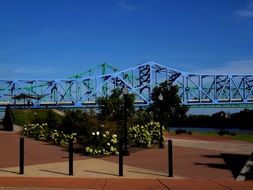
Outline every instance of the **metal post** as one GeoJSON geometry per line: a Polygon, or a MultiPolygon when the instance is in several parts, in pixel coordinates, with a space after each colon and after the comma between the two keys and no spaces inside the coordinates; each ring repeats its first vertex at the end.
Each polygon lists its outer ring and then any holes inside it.
{"type": "Polygon", "coordinates": [[[168,177],[173,177],[173,155],[172,144],[172,140],[168,140],[168,177]]]}
{"type": "Polygon", "coordinates": [[[128,156],[129,155],[128,146],[127,148],[128,142],[128,136],[127,121],[127,106],[126,104],[127,94],[124,94],[124,136],[123,134],[124,138],[124,147],[123,154],[124,156],[128,156]]]}
{"type": "Polygon", "coordinates": [[[73,141],[71,140],[69,140],[69,175],[73,175],[73,141]]]}
{"type": "Polygon", "coordinates": [[[123,176],[123,148],[122,135],[119,140],[119,176],[123,176]]]}
{"type": "Polygon", "coordinates": [[[20,153],[19,160],[20,170],[19,174],[24,174],[24,137],[20,137],[20,153]]]}
{"type": "Polygon", "coordinates": [[[160,107],[159,110],[160,114],[159,112],[160,118],[160,135],[159,144],[159,148],[164,148],[163,139],[163,131],[164,117],[163,118],[164,114],[163,111],[165,111],[161,108],[163,108],[163,96],[161,93],[158,98],[160,106],[158,107],[160,107]]]}
{"type": "Polygon", "coordinates": [[[161,121],[160,130],[160,137],[159,142],[160,140],[159,144],[159,148],[164,148],[163,139],[163,129],[161,128],[163,128],[162,124],[164,123],[162,122],[161,121]]]}

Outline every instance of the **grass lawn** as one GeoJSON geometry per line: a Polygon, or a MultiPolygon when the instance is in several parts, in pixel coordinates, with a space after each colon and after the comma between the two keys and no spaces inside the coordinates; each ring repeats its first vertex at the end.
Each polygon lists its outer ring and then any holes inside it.
{"type": "Polygon", "coordinates": [[[232,138],[236,140],[240,140],[247,141],[253,143],[253,134],[239,134],[235,136],[232,138]]]}
{"type": "MultiPolygon", "coordinates": [[[[230,137],[231,139],[245,141],[253,143],[253,134],[237,134],[234,136],[228,135],[224,135],[224,137],[230,137]]],[[[216,133],[218,132],[202,132],[194,133],[193,131],[193,134],[196,134],[208,136],[220,136],[216,133]]]]}
{"type": "MultiPolygon", "coordinates": [[[[14,109],[12,110],[14,118],[14,123],[21,126],[25,124],[40,122],[46,122],[46,121],[48,117],[49,112],[48,110],[38,109],[14,109]]],[[[60,120],[62,117],[56,114],[54,114],[54,118],[55,116],[57,120],[60,120]]]]}

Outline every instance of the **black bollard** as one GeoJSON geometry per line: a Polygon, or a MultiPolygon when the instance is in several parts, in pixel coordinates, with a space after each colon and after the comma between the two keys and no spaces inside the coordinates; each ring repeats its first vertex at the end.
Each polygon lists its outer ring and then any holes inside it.
{"type": "Polygon", "coordinates": [[[24,174],[24,138],[22,137],[20,137],[20,153],[19,160],[20,170],[19,174],[24,174]]]}
{"type": "Polygon", "coordinates": [[[69,175],[73,175],[73,141],[71,140],[69,140],[69,175]]]}
{"type": "Polygon", "coordinates": [[[173,177],[173,153],[172,144],[172,140],[168,140],[168,177],[173,177]]]}
{"type": "Polygon", "coordinates": [[[119,143],[119,176],[123,176],[123,145],[122,138],[120,138],[119,143]]]}

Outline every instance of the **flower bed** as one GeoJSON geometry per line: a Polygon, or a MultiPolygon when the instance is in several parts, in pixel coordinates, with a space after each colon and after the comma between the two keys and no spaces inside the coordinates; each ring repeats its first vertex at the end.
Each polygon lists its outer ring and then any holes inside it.
{"type": "Polygon", "coordinates": [[[89,142],[89,144],[86,148],[85,150],[87,154],[92,155],[108,155],[112,154],[117,155],[118,153],[117,147],[118,145],[117,135],[115,134],[110,134],[109,130],[103,133],[99,131],[95,131],[97,132],[92,132],[91,135],[89,142]]]}
{"type": "Polygon", "coordinates": [[[23,135],[38,140],[52,142],[55,144],[59,144],[62,145],[66,144],[71,140],[75,143],[77,140],[77,135],[76,133],[68,134],[64,134],[63,131],[59,131],[55,129],[52,129],[48,127],[47,123],[42,123],[44,124],[30,124],[24,125],[22,130],[21,133],[23,135]]]}
{"type": "MultiPolygon", "coordinates": [[[[160,123],[151,121],[145,125],[136,125],[129,128],[129,142],[130,146],[139,147],[143,147],[147,148],[151,147],[151,144],[157,144],[159,143],[160,135],[160,123]]],[[[163,133],[163,142],[164,140],[164,132],[163,133]]],[[[163,132],[164,131],[164,127],[161,128],[163,128],[163,132]]]]}
{"type": "MultiPolygon", "coordinates": [[[[76,143],[78,137],[77,133],[66,134],[62,131],[55,129],[50,128],[46,123],[41,124],[28,124],[23,126],[23,130],[21,132],[22,135],[33,138],[37,140],[51,142],[55,144],[63,145],[67,144],[70,140],[76,143]]],[[[96,131],[91,133],[89,139],[85,144],[81,145],[85,147],[84,152],[88,155],[119,155],[118,148],[118,136],[108,131],[102,132],[104,131],[96,131]]],[[[157,122],[150,122],[145,125],[136,125],[129,128],[129,134],[128,138],[130,146],[137,147],[142,147],[147,148],[151,147],[151,144],[158,144],[160,137],[160,124],[157,122]]],[[[163,137],[164,140],[164,134],[163,137]]]]}

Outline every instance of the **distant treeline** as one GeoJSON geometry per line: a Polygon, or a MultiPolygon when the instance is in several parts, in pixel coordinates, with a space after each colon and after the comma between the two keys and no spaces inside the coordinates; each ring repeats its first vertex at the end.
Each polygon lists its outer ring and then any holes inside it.
{"type": "Polygon", "coordinates": [[[223,128],[245,128],[249,129],[252,128],[253,130],[253,110],[244,109],[244,110],[237,113],[232,114],[228,114],[222,111],[216,113],[212,115],[190,115],[180,119],[176,121],[172,121],[172,126],[176,126],[175,127],[179,126],[184,127],[182,126],[191,127],[202,127],[223,128]]]}

